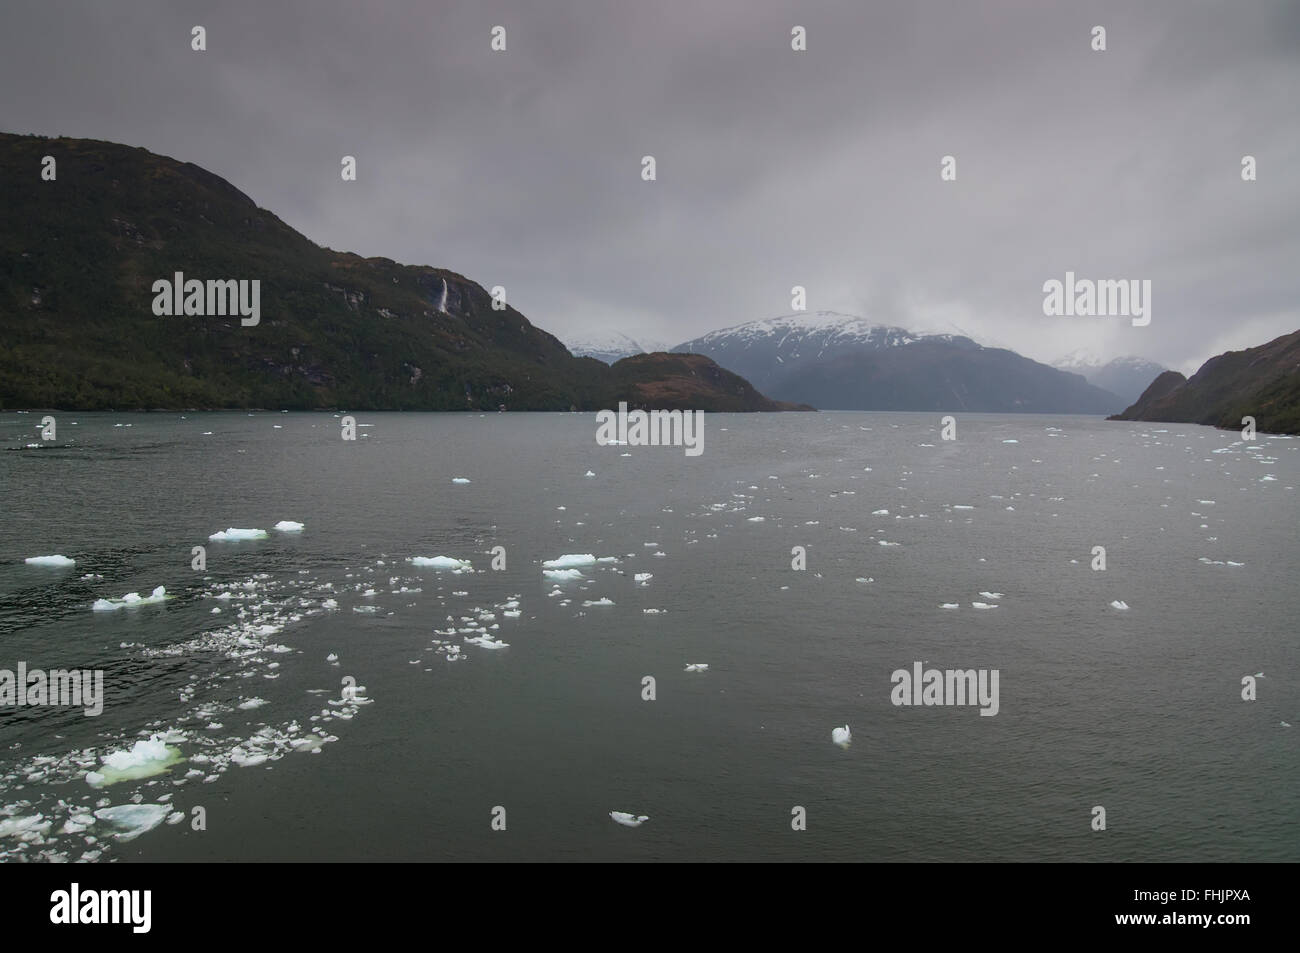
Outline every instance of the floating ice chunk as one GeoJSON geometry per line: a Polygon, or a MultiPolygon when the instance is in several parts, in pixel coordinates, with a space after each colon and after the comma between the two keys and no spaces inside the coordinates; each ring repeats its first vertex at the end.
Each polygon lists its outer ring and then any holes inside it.
{"type": "Polygon", "coordinates": [[[141,597],[138,592],[127,593],[120,599],[97,599],[92,606],[92,611],[111,611],[126,607],[146,605],[160,603],[172,597],[166,595],[165,587],[159,586],[154,589],[149,597],[141,597]]]}
{"type": "Polygon", "coordinates": [[[870,515],[889,515],[889,509],[879,509],[871,512],[873,513],[870,515]]]}
{"type": "Polygon", "coordinates": [[[1119,600],[1115,600],[1110,603],[1111,607],[1118,610],[1128,610],[1129,606],[1126,602],[1119,600]]]}
{"type": "Polygon", "coordinates": [[[940,606],[941,609],[950,610],[954,610],[959,608],[959,603],[945,603],[940,606]]]}
{"type": "Polygon", "coordinates": [[[621,825],[629,827],[638,827],[650,818],[644,815],[638,816],[626,812],[612,811],[608,814],[615,822],[621,825]]]}
{"type": "Polygon", "coordinates": [[[252,710],[266,705],[267,701],[258,697],[254,697],[241,702],[237,707],[242,710],[252,710]]]}
{"type": "Polygon", "coordinates": [[[987,609],[998,608],[997,605],[981,602],[972,602],[971,604],[974,609],[987,609]]]}
{"type": "Polygon", "coordinates": [[[832,730],[832,739],[833,743],[843,748],[847,748],[851,743],[851,732],[849,726],[847,725],[841,727],[837,727],[832,730]]]}
{"type": "Polygon", "coordinates": [[[634,581],[644,584],[654,577],[652,573],[645,572],[643,573],[634,573],[634,581]]]}
{"type": "Polygon", "coordinates": [[[115,838],[120,841],[129,841],[155,828],[165,820],[171,811],[167,804],[128,804],[99,809],[94,812],[96,818],[117,830],[115,838]]]}
{"type": "Polygon", "coordinates": [[[462,477],[454,477],[451,482],[454,484],[467,484],[472,483],[470,479],[462,477]]]}
{"type": "Polygon", "coordinates": [[[34,839],[46,834],[53,823],[40,814],[23,817],[9,817],[0,819],[0,837],[15,837],[21,840],[34,839]]]}
{"type": "Polygon", "coordinates": [[[883,540],[879,540],[877,544],[883,547],[893,547],[901,545],[896,542],[892,542],[883,540]]]}
{"type": "Polygon", "coordinates": [[[855,581],[859,583],[870,583],[874,582],[874,577],[857,577],[855,581]]]}
{"type": "Polygon", "coordinates": [[[456,572],[472,571],[472,566],[469,561],[447,556],[439,556],[429,557],[418,556],[410,557],[406,560],[414,566],[422,568],[431,568],[456,572]]]}
{"type": "Polygon", "coordinates": [[[1003,598],[1003,594],[995,592],[982,591],[978,594],[986,599],[993,600],[999,600],[1003,598]]]}
{"type": "Polygon", "coordinates": [[[953,505],[951,509],[957,510],[961,510],[966,511],[975,509],[970,505],[953,505]]]}
{"type": "Polygon", "coordinates": [[[590,470],[587,470],[584,476],[588,478],[591,478],[595,476],[594,472],[590,470]]]}
{"type": "Polygon", "coordinates": [[[583,602],[583,607],[600,606],[612,606],[616,604],[613,601],[606,597],[602,597],[601,599],[595,600],[587,600],[583,602]]]}
{"type": "Polygon", "coordinates": [[[264,529],[244,529],[231,527],[208,536],[210,541],[234,541],[260,539],[267,538],[269,534],[264,529]]]}
{"type": "Polygon", "coordinates": [[[45,556],[26,557],[25,563],[29,565],[52,567],[70,567],[75,565],[75,560],[61,555],[49,555],[45,556]]]}
{"type": "Polygon", "coordinates": [[[1004,439],[1001,443],[1008,444],[1017,444],[1019,440],[1013,439],[1004,439]]]}
{"type": "Polygon", "coordinates": [[[153,735],[149,740],[140,739],[129,749],[113,752],[103,757],[101,770],[87,773],[86,780],[93,787],[100,787],[128,780],[136,780],[164,773],[173,765],[185,759],[177,748],[168,745],[161,735],[153,735]]]}
{"type": "Polygon", "coordinates": [[[285,532],[301,532],[304,528],[304,523],[287,520],[283,520],[276,523],[273,528],[278,531],[285,532]]]}
{"type": "Polygon", "coordinates": [[[544,569],[568,569],[577,567],[593,565],[597,562],[597,558],[592,554],[566,554],[553,559],[543,561],[542,565],[544,569]]]}
{"type": "Polygon", "coordinates": [[[684,670],[685,672],[700,673],[707,671],[709,667],[709,663],[687,663],[684,670]]]}
{"type": "Polygon", "coordinates": [[[749,517],[748,520],[750,522],[764,522],[765,518],[761,516],[749,517]]]}
{"type": "Polygon", "coordinates": [[[556,580],[571,580],[583,578],[583,574],[577,569],[555,569],[551,570],[543,570],[544,577],[556,580]]]}

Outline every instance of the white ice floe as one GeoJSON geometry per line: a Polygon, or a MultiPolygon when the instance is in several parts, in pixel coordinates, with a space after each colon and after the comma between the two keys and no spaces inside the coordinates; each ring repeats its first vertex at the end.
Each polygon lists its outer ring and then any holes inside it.
{"type": "Polygon", "coordinates": [[[70,567],[75,565],[75,560],[61,555],[50,555],[46,556],[41,556],[27,557],[24,562],[29,565],[52,567],[70,567]]]}
{"type": "Polygon", "coordinates": [[[634,573],[634,580],[635,582],[644,584],[654,577],[652,573],[645,572],[643,573],[634,573]]]}
{"type": "Polygon", "coordinates": [[[694,673],[698,673],[707,671],[709,667],[709,663],[688,663],[685,667],[684,671],[694,673]]]}
{"type": "Polygon", "coordinates": [[[602,597],[601,599],[595,600],[587,600],[583,602],[583,607],[600,606],[612,606],[616,604],[613,601],[606,597],[602,597]]]}
{"type": "Polygon", "coordinates": [[[153,829],[163,822],[171,811],[167,804],[127,804],[94,810],[94,816],[98,819],[116,830],[115,836],[118,841],[129,841],[153,829]]]}
{"type": "Polygon", "coordinates": [[[278,531],[285,532],[301,532],[304,528],[304,524],[300,522],[287,520],[283,520],[276,523],[273,528],[278,531]]]}
{"type": "Polygon", "coordinates": [[[650,818],[644,815],[638,816],[626,812],[612,811],[608,814],[615,822],[621,825],[629,827],[638,827],[650,818]]]}
{"type": "Polygon", "coordinates": [[[1126,602],[1119,600],[1115,600],[1110,603],[1111,607],[1118,610],[1128,610],[1129,606],[1126,602]]]}
{"type": "Polygon", "coordinates": [[[591,478],[595,476],[594,472],[590,470],[586,471],[586,472],[584,476],[588,478],[591,478]]]}
{"type": "Polygon", "coordinates": [[[86,781],[93,787],[100,787],[124,781],[145,778],[166,772],[171,766],[183,760],[180,750],[167,744],[167,735],[154,735],[147,739],[140,739],[129,749],[113,752],[103,757],[100,770],[86,773],[86,781]]]}
{"type": "Polygon", "coordinates": [[[543,570],[544,577],[555,580],[571,580],[583,578],[583,574],[577,569],[553,569],[549,570],[543,570]]]}
{"type": "Polygon", "coordinates": [[[987,609],[998,608],[997,605],[981,602],[972,602],[971,604],[974,609],[987,609]]]}
{"type": "Polygon", "coordinates": [[[841,727],[837,727],[832,730],[832,739],[833,743],[843,748],[847,748],[851,742],[851,732],[849,726],[847,725],[841,727]]]}
{"type": "Polygon", "coordinates": [[[229,527],[225,531],[220,531],[209,536],[209,541],[235,541],[259,539],[267,538],[269,534],[264,529],[250,529],[229,527]]]}
{"type": "Polygon", "coordinates": [[[137,592],[128,593],[120,599],[97,599],[92,606],[93,611],[110,611],[126,607],[139,606],[160,603],[170,598],[166,593],[165,587],[159,586],[152,591],[151,596],[143,597],[137,592]]]}
{"type": "Polygon", "coordinates": [[[996,592],[982,591],[978,594],[986,599],[993,600],[999,600],[1003,598],[1003,594],[996,592]]]}
{"type": "Polygon", "coordinates": [[[454,484],[467,484],[472,483],[470,479],[462,477],[454,477],[451,482],[454,484]]]}
{"type": "Polygon", "coordinates": [[[415,556],[407,559],[413,566],[423,568],[432,568],[442,570],[448,570],[458,573],[472,571],[472,566],[469,561],[447,556],[435,556],[431,557],[415,556]]]}
{"type": "Polygon", "coordinates": [[[945,603],[940,606],[941,609],[950,610],[955,610],[959,608],[959,603],[945,603]]]}
{"type": "Polygon", "coordinates": [[[52,822],[46,819],[39,813],[31,816],[7,817],[0,820],[0,838],[13,837],[22,840],[37,840],[42,838],[50,829],[52,822]]]}
{"type": "Polygon", "coordinates": [[[553,559],[543,561],[542,565],[544,569],[568,569],[577,567],[594,565],[597,561],[597,557],[593,554],[566,554],[553,559]]]}

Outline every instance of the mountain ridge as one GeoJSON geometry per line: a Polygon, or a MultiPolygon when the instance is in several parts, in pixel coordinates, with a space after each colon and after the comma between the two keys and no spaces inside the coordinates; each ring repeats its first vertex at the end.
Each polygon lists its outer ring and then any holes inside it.
{"type": "Polygon", "coordinates": [[[1207,424],[1226,429],[1241,429],[1243,417],[1254,417],[1257,430],[1276,433],[1300,434],[1300,329],[1254,348],[1226,352],[1211,358],[1189,379],[1171,370],[1158,376],[1134,404],[1108,419],[1207,424]]]}
{"type": "MultiPolygon", "coordinates": [[[[334,251],[312,242],[229,182],[194,164],[115,142],[0,134],[0,314],[5,330],[0,356],[0,407],[94,410],[223,408],[398,410],[594,410],[643,401],[657,392],[644,379],[657,365],[619,374],[600,361],[572,356],[557,337],[534,325],[510,305],[499,311],[483,286],[449,269],[334,251]],[[154,282],[178,272],[196,279],[260,281],[262,320],[254,327],[242,327],[238,316],[155,317],[152,308],[154,282]],[[58,162],[53,182],[40,175],[45,154],[58,162]]],[[[696,410],[743,404],[781,409],[748,385],[697,364],[696,410]]]]}
{"type": "Polygon", "coordinates": [[[1061,371],[1002,348],[987,347],[964,335],[942,332],[918,332],[838,312],[797,313],[756,320],[712,331],[676,346],[674,352],[702,353],[745,378],[773,399],[811,404],[823,409],[866,410],[1073,413],[1107,414],[1124,407],[1122,398],[1089,384],[1082,376],[1061,371]]]}

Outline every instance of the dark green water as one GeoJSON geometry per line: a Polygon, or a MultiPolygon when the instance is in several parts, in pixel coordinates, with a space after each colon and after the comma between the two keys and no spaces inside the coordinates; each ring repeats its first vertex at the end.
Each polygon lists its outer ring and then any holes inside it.
{"type": "Polygon", "coordinates": [[[0,416],[3,533],[0,537],[0,666],[102,668],[108,700],[97,719],[63,707],[0,708],[0,858],[18,859],[268,860],[1300,860],[1300,751],[1300,652],[1296,644],[1300,443],[1185,426],[1029,416],[958,416],[958,441],[941,441],[937,414],[708,415],[701,457],[674,448],[596,447],[593,415],[359,414],[361,440],[344,442],[332,414],[58,414],[58,442],[36,449],[38,413],[0,416]],[[894,707],[890,674],[917,661],[939,668],[999,670],[999,714],[982,718],[975,707],[894,707]],[[85,777],[107,755],[164,731],[183,760],[150,777],[91,788],[85,777]],[[64,834],[66,821],[138,799],[183,815],[124,842],[104,820],[64,834]],[[541,560],[584,553],[614,558],[559,586],[543,578],[541,560]],[[508,648],[490,650],[434,631],[476,627],[482,611],[508,648]],[[162,587],[175,599],[98,613],[92,602],[162,587]],[[470,559],[472,574],[413,567],[408,556],[470,559]],[[366,687],[367,705],[336,705],[345,675],[366,687]],[[226,527],[268,529],[265,540],[208,541],[226,527]],[[26,566],[25,556],[72,556],[72,569],[26,566]],[[611,822],[610,810],[650,816],[635,830],[611,822]],[[1242,701],[1241,677],[1259,672],[1258,701],[1242,701]],[[449,662],[430,640],[460,644],[461,661],[449,662]],[[849,748],[832,745],[831,728],[850,724],[849,748]],[[1107,547],[1107,571],[1089,569],[1095,545],[1107,547]],[[807,548],[807,571],[791,570],[793,546],[807,548]],[[1094,805],[1106,808],[1107,830],[1090,830],[1094,805]],[[190,568],[194,545],[206,546],[206,571],[190,568]],[[791,830],[792,807],[806,808],[807,830],[791,830]],[[506,570],[492,571],[492,547],[505,547],[506,570]],[[302,521],[300,534],[272,530],[278,520],[302,521]],[[655,678],[656,700],[642,700],[643,677],[655,678]],[[205,809],[207,830],[192,830],[193,808],[205,809]],[[505,831],[491,828],[495,807],[505,808],[505,831]]]}

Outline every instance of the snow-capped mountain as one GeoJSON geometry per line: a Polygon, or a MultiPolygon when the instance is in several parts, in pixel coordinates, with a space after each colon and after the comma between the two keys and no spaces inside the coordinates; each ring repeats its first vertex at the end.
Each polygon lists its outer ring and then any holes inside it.
{"type": "Polygon", "coordinates": [[[1156,377],[1168,369],[1143,357],[1125,356],[1105,362],[1088,351],[1080,349],[1065,355],[1053,362],[1052,366],[1071,373],[1079,374],[1096,387],[1112,392],[1124,400],[1127,406],[1135,402],[1156,377]]]}
{"type": "Polygon", "coordinates": [[[697,353],[710,353],[706,349],[727,350],[743,350],[759,345],[765,347],[774,343],[778,350],[777,359],[780,363],[824,355],[828,348],[849,347],[881,348],[898,346],[931,337],[951,339],[953,335],[931,335],[873,323],[858,316],[829,311],[795,313],[754,321],[711,332],[676,347],[675,351],[693,350],[697,353]]]}
{"type": "Polygon", "coordinates": [[[568,338],[564,342],[570,353],[577,357],[591,357],[611,365],[622,358],[644,353],[653,353],[667,350],[666,346],[658,342],[647,339],[639,341],[621,332],[612,331],[584,334],[578,334],[568,338]]]}
{"type": "Polygon", "coordinates": [[[709,333],[674,347],[673,351],[705,354],[723,367],[748,379],[758,390],[772,398],[829,409],[1000,412],[1107,413],[1128,406],[1121,398],[1091,385],[1079,377],[1033,361],[1004,348],[985,347],[962,334],[919,332],[872,322],[860,316],[826,311],[786,315],[750,322],[709,333]]]}

